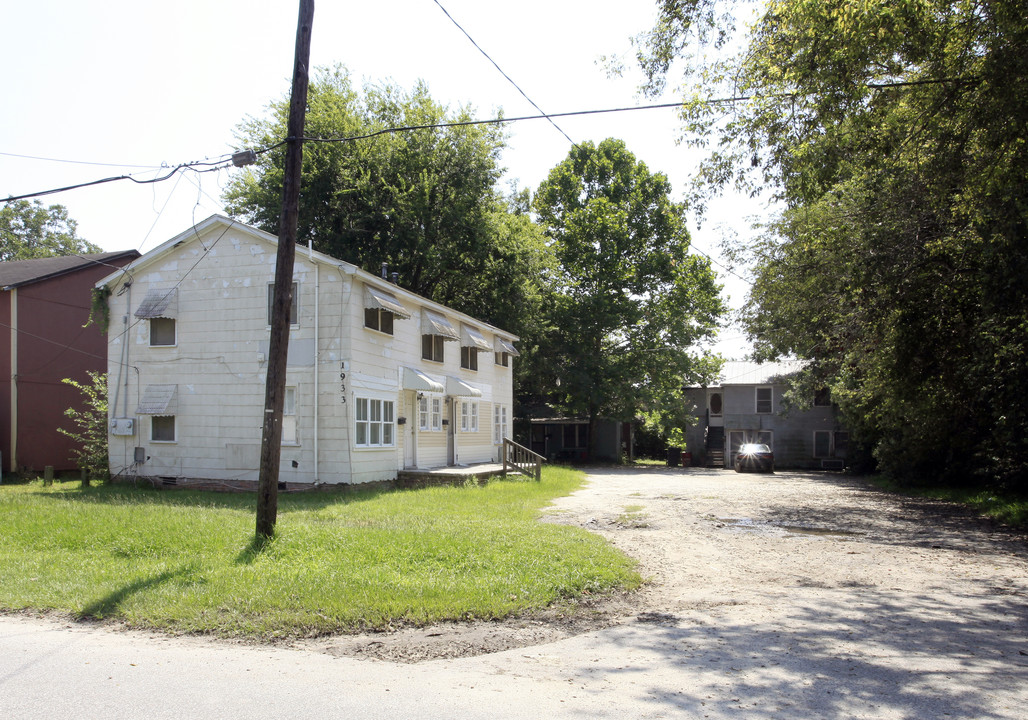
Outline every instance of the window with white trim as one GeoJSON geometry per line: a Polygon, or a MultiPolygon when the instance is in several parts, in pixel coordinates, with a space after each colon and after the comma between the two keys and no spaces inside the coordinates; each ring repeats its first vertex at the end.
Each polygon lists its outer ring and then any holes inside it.
{"type": "Polygon", "coordinates": [[[297,443],[296,391],[296,387],[286,387],[284,396],[281,438],[281,443],[286,444],[293,444],[297,443]]]}
{"type": "Polygon", "coordinates": [[[477,371],[478,369],[478,350],[473,347],[462,346],[460,349],[461,353],[461,368],[477,371]]]}
{"type": "MultiPolygon", "coordinates": [[[[289,321],[290,325],[298,325],[298,300],[299,294],[297,282],[293,282],[291,289],[291,297],[289,317],[289,321]]],[[[274,300],[274,283],[268,283],[268,290],[267,317],[267,324],[270,326],[272,322],[273,306],[274,300]]]]}
{"type": "Polygon", "coordinates": [[[391,335],[393,335],[394,323],[394,315],[391,311],[378,308],[366,308],[364,326],[367,328],[391,335]]]}
{"type": "Polygon", "coordinates": [[[163,416],[155,415],[151,417],[151,442],[176,442],[176,429],[175,416],[163,416]]]}
{"type": "Polygon", "coordinates": [[[441,431],[442,427],[442,398],[434,397],[431,400],[431,431],[441,431]]]}
{"type": "Polygon", "coordinates": [[[175,318],[157,317],[149,318],[150,339],[148,344],[152,347],[159,347],[172,346],[176,345],[177,340],[176,335],[176,322],[175,318]]]}
{"type": "Polygon", "coordinates": [[[478,402],[474,401],[464,400],[461,403],[461,432],[478,432],[478,402]]]}
{"type": "Polygon", "coordinates": [[[772,391],[772,387],[758,387],[755,389],[756,409],[756,413],[761,414],[769,414],[773,412],[772,391]]]}
{"type": "Polygon", "coordinates": [[[395,445],[395,423],[394,402],[390,400],[356,397],[355,402],[355,446],[360,447],[390,447],[395,445]]]}
{"type": "Polygon", "coordinates": [[[426,431],[430,429],[429,399],[423,395],[418,398],[419,418],[419,429],[426,431]]]}
{"type": "Polygon", "coordinates": [[[507,406],[500,404],[494,404],[494,444],[501,444],[505,438],[509,437],[508,428],[508,410],[507,406]]]}
{"type": "Polygon", "coordinates": [[[444,362],[444,349],[445,339],[442,335],[426,334],[422,334],[423,350],[423,359],[435,362],[444,362]]]}
{"type": "Polygon", "coordinates": [[[509,367],[509,354],[506,352],[494,352],[494,361],[496,365],[500,365],[504,367],[509,367]]]}

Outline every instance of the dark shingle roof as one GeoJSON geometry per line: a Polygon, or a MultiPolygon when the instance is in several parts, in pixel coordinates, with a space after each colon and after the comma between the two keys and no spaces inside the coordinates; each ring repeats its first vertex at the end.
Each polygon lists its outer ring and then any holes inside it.
{"type": "Polygon", "coordinates": [[[137,250],[129,250],[92,254],[61,256],[55,257],[4,262],[0,263],[0,288],[7,289],[42,281],[61,275],[77,271],[98,263],[109,263],[115,260],[127,259],[131,260],[140,256],[137,250]]]}

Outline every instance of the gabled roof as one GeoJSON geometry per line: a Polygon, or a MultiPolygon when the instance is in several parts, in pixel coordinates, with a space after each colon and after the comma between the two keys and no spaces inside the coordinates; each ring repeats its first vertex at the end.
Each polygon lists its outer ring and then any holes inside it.
{"type": "Polygon", "coordinates": [[[0,263],[0,288],[6,290],[50,279],[94,266],[102,267],[115,261],[138,258],[141,254],[135,250],[127,250],[93,254],[73,255],[5,262],[0,263]]]}
{"type": "MultiPolygon", "coordinates": [[[[102,287],[122,279],[126,273],[131,275],[159,260],[167,253],[184,243],[199,241],[209,231],[216,233],[220,227],[222,231],[214,237],[219,237],[231,229],[237,229],[274,247],[278,246],[278,237],[231,218],[215,214],[184,231],[125,266],[99,280],[95,287],[102,287]]],[[[297,245],[296,253],[309,261],[333,266],[361,281],[364,285],[384,291],[400,300],[405,300],[415,305],[464,320],[489,329],[496,337],[502,337],[508,344],[521,339],[515,335],[458,311],[420,296],[349,263],[297,245]]],[[[454,330],[454,339],[460,338],[454,330]]],[[[410,313],[404,312],[409,317],[410,313]]]]}
{"type": "Polygon", "coordinates": [[[790,375],[799,371],[807,364],[803,361],[793,360],[777,362],[761,363],[746,361],[728,361],[724,363],[718,380],[711,383],[710,386],[725,385],[769,385],[774,383],[784,376],[790,375]]]}

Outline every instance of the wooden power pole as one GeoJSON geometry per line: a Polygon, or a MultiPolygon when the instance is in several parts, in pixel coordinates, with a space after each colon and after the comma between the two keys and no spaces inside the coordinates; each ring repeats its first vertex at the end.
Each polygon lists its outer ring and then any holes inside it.
{"type": "Polygon", "coordinates": [[[294,67],[287,132],[287,143],[282,208],[280,217],[275,279],[271,315],[271,324],[256,513],[256,534],[259,539],[273,537],[277,517],[278,483],[281,455],[281,440],[292,295],[292,283],[298,220],[299,191],[301,182],[303,141],[309,77],[308,72],[314,5],[314,0],[300,0],[299,15],[295,47],[294,67]]]}

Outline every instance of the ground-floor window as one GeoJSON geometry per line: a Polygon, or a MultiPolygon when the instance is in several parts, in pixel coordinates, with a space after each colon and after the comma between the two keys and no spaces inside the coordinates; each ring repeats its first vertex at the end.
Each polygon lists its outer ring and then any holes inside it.
{"type": "Polygon", "coordinates": [[[494,404],[494,444],[501,444],[505,438],[509,437],[508,426],[508,410],[507,406],[500,404],[494,404]]]}
{"type": "Polygon", "coordinates": [[[281,442],[285,444],[293,444],[297,442],[296,392],[296,387],[286,387],[284,396],[282,426],[281,442]]]}
{"type": "Polygon", "coordinates": [[[384,447],[395,446],[395,424],[394,401],[386,400],[356,397],[355,402],[355,444],[359,447],[384,447]]]}
{"type": "Polygon", "coordinates": [[[460,405],[461,413],[461,432],[478,432],[478,402],[474,401],[463,400],[460,405]]]}
{"type": "Polygon", "coordinates": [[[175,416],[158,416],[156,415],[151,417],[151,441],[156,442],[176,442],[176,431],[175,416]]]}
{"type": "Polygon", "coordinates": [[[815,458],[845,458],[848,450],[848,432],[840,432],[820,431],[814,431],[814,452],[813,454],[815,458]]]}

